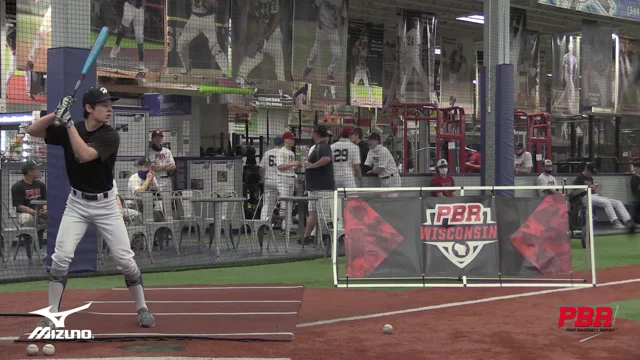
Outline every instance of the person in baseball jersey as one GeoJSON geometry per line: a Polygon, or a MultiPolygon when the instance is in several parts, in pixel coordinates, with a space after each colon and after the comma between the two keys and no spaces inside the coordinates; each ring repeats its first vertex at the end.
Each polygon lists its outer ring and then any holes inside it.
{"type": "Polygon", "coordinates": [[[562,100],[566,100],[568,108],[569,114],[574,110],[575,96],[575,88],[574,81],[576,72],[577,74],[578,65],[577,60],[573,53],[574,46],[571,43],[568,47],[568,51],[563,57],[562,78],[565,82],[565,89],[558,102],[560,104],[562,100]]]}
{"type": "Polygon", "coordinates": [[[330,51],[332,56],[332,60],[328,68],[327,79],[331,84],[335,84],[335,70],[341,55],[341,47],[339,34],[339,30],[347,15],[347,11],[344,0],[315,0],[315,4],[318,8],[318,17],[314,44],[307,60],[307,66],[303,73],[303,81],[307,79],[308,75],[312,72],[319,53],[321,44],[328,43],[330,51]]]}
{"type": "MultiPolygon", "coordinates": [[[[554,186],[558,185],[556,180],[554,176],[552,175],[553,165],[552,161],[549,159],[544,159],[544,170],[538,177],[536,181],[536,186],[554,186]]],[[[542,196],[554,194],[559,192],[559,190],[555,188],[550,188],[548,189],[541,189],[537,190],[539,195],[542,196]]]]}
{"type": "MultiPolygon", "coordinates": [[[[62,99],[54,112],[38,119],[29,126],[28,133],[32,136],[44,138],[47,144],[61,146],[64,152],[65,166],[71,189],[59,227],[50,270],[49,281],[48,302],[51,312],[59,312],[63,293],[66,286],[69,266],[73,258],[77,246],[85,234],[89,225],[93,224],[110,249],[118,268],[124,276],[126,285],[132,294],[135,301],[139,325],[147,328],[154,327],[156,323],[153,314],[147,309],[141,272],[135,261],[124,220],[117,203],[113,183],[114,168],[120,143],[118,132],[108,124],[112,115],[112,102],[118,99],[110,95],[107,88],[90,88],[83,96],[84,120],[76,124],[71,118],[70,109],[74,100],[70,95],[62,99]],[[59,124],[54,124],[55,119],[59,119],[59,124]]],[[[43,319],[37,326],[55,328],[54,324],[48,319],[43,319]]]]}
{"type": "Polygon", "coordinates": [[[163,131],[159,129],[152,131],[152,143],[150,149],[150,159],[152,162],[151,168],[155,173],[161,191],[173,191],[172,182],[169,174],[176,170],[176,165],[170,149],[167,148],[162,145],[163,139],[163,131]]]}
{"type": "MultiPolygon", "coordinates": [[[[396,188],[401,187],[401,180],[396,163],[390,151],[381,144],[381,136],[377,133],[371,133],[368,138],[369,152],[365,164],[372,168],[367,174],[377,175],[380,180],[382,187],[396,188]]],[[[397,193],[389,194],[389,197],[398,197],[397,193]]]]}
{"type": "MultiPolygon", "coordinates": [[[[292,132],[288,131],[283,134],[284,146],[277,151],[275,160],[278,178],[278,197],[292,196],[294,192],[295,180],[296,176],[295,169],[301,166],[300,162],[296,160],[294,152],[291,149],[295,143],[295,136],[292,132]]],[[[280,205],[281,214],[286,217],[286,212],[293,210],[287,208],[286,204],[283,200],[280,205]]],[[[288,223],[283,226],[283,231],[291,231],[292,224],[288,223]]]]}
{"type": "MultiPolygon", "coordinates": [[[[447,160],[443,159],[439,159],[436,165],[436,169],[438,173],[431,181],[431,187],[454,187],[455,183],[454,179],[448,174],[449,166],[447,160]]],[[[432,191],[432,197],[455,197],[455,190],[447,190],[445,191],[432,191]]]]}
{"type": "Polygon", "coordinates": [[[181,73],[188,74],[191,70],[191,62],[189,56],[189,46],[192,40],[200,34],[203,34],[208,40],[209,50],[222,72],[223,77],[227,77],[228,67],[228,60],[226,55],[218,43],[216,19],[215,18],[215,12],[217,4],[217,0],[192,0],[191,15],[183,29],[177,43],[177,50],[183,66],[181,73]]]}
{"type": "Polygon", "coordinates": [[[139,62],[139,71],[146,72],[147,70],[144,64],[144,29],[145,13],[144,8],[145,4],[145,0],[126,0],[123,6],[123,15],[120,23],[118,27],[116,42],[111,51],[110,56],[111,58],[115,58],[118,54],[120,50],[120,44],[127,28],[129,28],[133,24],[137,46],[139,62]]]}
{"type": "Polygon", "coordinates": [[[274,147],[265,152],[260,162],[260,173],[264,187],[264,193],[260,219],[263,220],[272,218],[273,213],[279,192],[278,187],[278,172],[276,164],[277,155],[282,147],[283,143],[283,138],[279,136],[274,139],[274,147]]]}
{"type": "Polygon", "coordinates": [[[356,43],[353,49],[352,53],[355,60],[357,61],[355,75],[353,82],[357,90],[360,81],[362,81],[368,93],[370,103],[374,102],[371,88],[369,82],[369,70],[367,65],[368,49],[369,46],[368,41],[368,36],[365,32],[361,37],[356,43]]]}
{"type": "MultiPolygon", "coordinates": [[[[28,96],[33,100],[35,99],[31,92],[31,73],[35,66],[34,63],[37,61],[38,51],[45,42],[48,35],[52,30],[51,25],[51,6],[49,6],[40,24],[40,27],[34,35],[33,40],[32,47],[29,53],[27,63],[25,67],[26,91],[28,96]]],[[[39,2],[39,0],[35,0],[35,4],[39,2]]]]}
{"type": "Polygon", "coordinates": [[[401,96],[404,96],[406,92],[406,86],[409,80],[412,76],[415,68],[421,81],[425,93],[429,91],[429,80],[426,73],[423,68],[421,59],[422,47],[423,46],[419,18],[413,18],[413,28],[406,33],[402,46],[404,50],[404,62],[403,60],[404,71],[400,91],[401,96]]]}
{"type": "Polygon", "coordinates": [[[252,84],[247,78],[253,69],[262,62],[265,53],[271,56],[275,64],[275,68],[276,76],[278,81],[285,81],[283,43],[283,36],[280,27],[280,17],[279,0],[245,0],[241,16],[244,18],[253,17],[258,24],[258,32],[255,38],[246,40],[248,44],[243,58],[239,67],[236,82],[241,85],[248,84],[252,84]]]}
{"type": "Polygon", "coordinates": [[[336,188],[355,188],[362,185],[362,176],[360,164],[361,163],[360,148],[350,140],[353,129],[349,127],[344,127],[341,134],[341,138],[336,142],[331,145],[333,157],[333,164],[336,188]]]}

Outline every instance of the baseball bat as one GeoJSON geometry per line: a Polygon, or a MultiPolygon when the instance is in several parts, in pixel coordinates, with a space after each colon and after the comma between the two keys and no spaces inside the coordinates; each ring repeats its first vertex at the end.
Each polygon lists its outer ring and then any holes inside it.
{"type": "MultiPolygon", "coordinates": [[[[84,80],[89,70],[95,63],[105,44],[108,39],[109,35],[109,27],[103,27],[96,40],[86,60],[82,69],[80,77],[75,86],[71,94],[71,97],[74,98],[77,91],[81,84],[84,80]]],[[[58,120],[55,121],[58,122],[58,120]]]]}

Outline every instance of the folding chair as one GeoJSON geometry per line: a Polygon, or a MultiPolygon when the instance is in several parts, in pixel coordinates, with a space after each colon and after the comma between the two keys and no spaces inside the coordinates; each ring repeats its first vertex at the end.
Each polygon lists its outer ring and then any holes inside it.
{"type": "Polygon", "coordinates": [[[327,234],[329,239],[326,246],[325,245],[323,239],[320,239],[322,245],[325,251],[325,258],[327,258],[331,251],[332,243],[334,240],[339,242],[344,236],[344,225],[341,206],[341,198],[338,199],[338,213],[337,220],[338,224],[333,224],[333,196],[329,198],[321,198],[325,200],[318,200],[320,211],[319,215],[323,221],[318,220],[318,224],[322,227],[320,233],[321,234],[327,234]],[[333,239],[334,230],[334,226],[337,226],[337,239],[333,239]],[[324,208],[328,205],[328,209],[324,208]]]}
{"type": "MultiPolygon", "coordinates": [[[[245,221],[249,227],[252,234],[252,239],[259,243],[261,252],[263,249],[263,241],[261,241],[261,237],[265,234],[263,232],[265,228],[270,231],[271,235],[271,240],[276,248],[275,252],[279,252],[275,240],[275,236],[271,219],[273,217],[271,216],[267,219],[260,219],[261,214],[256,210],[253,215],[252,219],[245,221]]],[[[259,197],[256,209],[260,209],[260,205],[264,206],[264,198],[266,193],[272,194],[277,198],[277,191],[269,190],[271,191],[266,191],[259,197]]],[[[270,243],[268,240],[267,245],[267,250],[269,250],[270,243]]],[[[271,209],[270,214],[272,214],[275,206],[271,209]]]]}
{"type": "MultiPolygon", "coordinates": [[[[162,212],[164,217],[163,221],[155,221],[154,212],[154,202],[158,196],[150,192],[145,191],[141,193],[143,202],[143,222],[148,232],[150,240],[148,241],[151,245],[149,247],[150,253],[152,248],[156,233],[161,229],[165,229],[171,231],[174,244],[177,254],[180,255],[179,250],[178,241],[175,240],[176,236],[182,237],[179,220],[174,220],[172,206],[172,192],[160,192],[157,194],[161,197],[162,205],[162,212]]],[[[159,243],[159,248],[163,249],[163,244],[159,243]]],[[[165,240],[162,238],[161,242],[165,240]]]]}
{"type": "MultiPolygon", "coordinates": [[[[202,192],[195,190],[183,190],[181,193],[177,192],[173,193],[176,198],[177,206],[180,210],[178,220],[180,223],[180,231],[181,235],[183,227],[188,227],[188,233],[190,237],[192,227],[195,230],[198,242],[199,251],[203,253],[201,230],[198,217],[196,215],[191,199],[202,197],[202,192]]],[[[182,234],[180,237],[179,248],[181,248],[182,242],[182,234]]]]}

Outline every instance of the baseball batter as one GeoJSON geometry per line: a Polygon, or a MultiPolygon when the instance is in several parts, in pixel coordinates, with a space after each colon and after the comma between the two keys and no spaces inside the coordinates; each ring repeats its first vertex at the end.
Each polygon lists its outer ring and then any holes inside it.
{"type": "Polygon", "coordinates": [[[347,15],[344,0],[315,0],[315,4],[318,8],[318,16],[315,41],[307,60],[307,67],[302,74],[305,81],[313,69],[320,49],[321,44],[329,44],[332,60],[328,68],[327,80],[332,84],[335,83],[335,70],[341,55],[341,48],[339,34],[340,27],[347,15]]]}
{"type": "Polygon", "coordinates": [[[573,49],[574,47],[571,43],[568,47],[568,51],[563,57],[563,68],[562,77],[565,82],[565,89],[557,103],[561,103],[561,101],[566,99],[569,112],[572,112],[574,109],[575,97],[575,88],[574,81],[578,66],[576,57],[573,54],[573,49]]]}
{"type": "MultiPolygon", "coordinates": [[[[296,168],[301,166],[301,163],[295,159],[295,154],[291,149],[295,143],[295,135],[291,132],[287,131],[283,135],[284,146],[277,151],[276,158],[276,163],[278,178],[278,197],[292,196],[294,192],[295,180],[296,176],[295,171],[296,168]]],[[[286,204],[283,200],[280,205],[280,209],[286,218],[286,212],[293,210],[287,208],[286,204]]],[[[292,225],[291,223],[287,223],[283,228],[284,231],[291,231],[292,225]]]]}
{"type": "Polygon", "coordinates": [[[278,171],[276,165],[276,157],[282,147],[283,140],[282,137],[277,137],[274,141],[274,147],[266,151],[263,156],[260,163],[261,170],[260,171],[264,187],[264,194],[260,220],[271,219],[277,199],[278,191],[278,171]]]}
{"type": "Polygon", "coordinates": [[[342,131],[341,138],[330,146],[333,154],[333,163],[335,182],[336,188],[354,188],[362,184],[362,177],[360,165],[361,161],[360,156],[360,148],[351,141],[350,137],[353,129],[349,127],[345,127],[342,131]]]}
{"type": "MultiPolygon", "coordinates": [[[[43,137],[47,144],[61,146],[64,151],[65,165],[71,189],[59,228],[51,264],[48,297],[51,312],[58,312],[68,276],[68,270],[76,249],[90,224],[94,225],[110,249],[118,268],[125,277],[125,283],[134,297],[138,316],[138,322],[141,327],[155,327],[154,315],[147,308],[143,287],[142,275],[134,259],[134,253],[131,249],[126,227],[115,196],[113,173],[120,142],[119,133],[108,124],[112,115],[112,101],[117,100],[104,88],[90,88],[83,96],[84,115],[85,120],[75,124],[71,118],[70,109],[73,103],[73,97],[67,96],[61,100],[55,112],[40,118],[29,126],[28,133],[32,136],[43,137]],[[60,125],[53,124],[56,118],[60,120],[60,125]]],[[[38,326],[55,328],[54,324],[48,319],[42,319],[38,326]]]]}
{"type": "MultiPolygon", "coordinates": [[[[37,61],[38,51],[42,46],[45,42],[48,35],[51,31],[51,6],[49,6],[41,22],[40,26],[38,30],[34,35],[33,40],[32,47],[28,56],[28,60],[25,68],[25,72],[26,90],[27,94],[32,100],[35,99],[31,92],[31,73],[34,68],[34,63],[37,61]]],[[[39,0],[35,0],[35,4],[39,2],[39,0]]]]}
{"type": "MultiPolygon", "coordinates": [[[[381,144],[381,136],[377,133],[370,133],[368,140],[369,150],[365,164],[373,169],[367,172],[370,174],[377,175],[380,180],[382,187],[396,188],[401,187],[401,180],[397,166],[393,157],[389,150],[381,144]]],[[[397,193],[388,195],[390,197],[398,197],[397,193]]]]}
{"type": "Polygon", "coordinates": [[[170,150],[162,145],[163,139],[163,131],[159,129],[152,131],[152,142],[150,150],[150,159],[152,162],[151,170],[154,170],[161,191],[172,191],[172,182],[169,174],[176,170],[176,166],[175,161],[170,150]]]}
{"type": "Polygon", "coordinates": [[[252,11],[252,16],[258,21],[258,32],[255,38],[248,42],[246,53],[239,67],[236,82],[243,85],[247,82],[247,78],[253,69],[263,61],[265,53],[271,56],[275,64],[275,68],[276,76],[278,81],[285,81],[284,69],[283,36],[280,27],[280,17],[279,0],[247,0],[242,10],[243,14],[242,16],[247,17],[252,11]]]}
{"type": "Polygon", "coordinates": [[[217,64],[221,70],[225,78],[228,71],[228,63],[227,56],[218,43],[216,19],[215,18],[216,0],[192,0],[191,15],[183,29],[177,43],[177,48],[183,67],[180,73],[185,74],[191,72],[191,62],[189,56],[189,45],[194,38],[202,33],[208,40],[209,49],[217,64]]]}
{"type": "Polygon", "coordinates": [[[353,83],[358,87],[360,81],[362,81],[364,85],[368,92],[369,100],[371,102],[373,102],[373,97],[371,88],[369,82],[369,70],[367,65],[368,49],[368,37],[364,34],[358,41],[355,45],[352,53],[354,58],[357,62],[355,75],[353,83]]]}
{"type": "Polygon", "coordinates": [[[145,0],[126,0],[123,6],[123,14],[121,22],[118,28],[117,37],[114,45],[110,54],[113,59],[119,54],[121,40],[125,33],[126,29],[133,25],[135,34],[135,38],[137,45],[139,61],[139,67],[140,71],[145,72],[147,70],[144,64],[144,29],[145,13],[144,8],[145,4],[145,0]]]}
{"type": "Polygon", "coordinates": [[[425,92],[429,90],[429,81],[421,62],[422,43],[422,39],[420,31],[420,18],[413,18],[413,28],[406,33],[403,43],[404,55],[404,72],[401,85],[400,94],[403,95],[406,93],[406,86],[409,80],[412,77],[414,68],[421,80],[422,85],[425,92]]]}

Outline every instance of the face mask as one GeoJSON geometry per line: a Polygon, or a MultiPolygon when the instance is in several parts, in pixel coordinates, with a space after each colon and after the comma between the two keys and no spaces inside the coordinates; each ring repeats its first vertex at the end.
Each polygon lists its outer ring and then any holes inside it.
{"type": "Polygon", "coordinates": [[[546,175],[547,174],[551,174],[553,172],[550,170],[545,170],[546,175]]]}
{"type": "Polygon", "coordinates": [[[151,148],[157,151],[161,151],[162,150],[162,146],[154,144],[153,143],[151,147],[153,147],[151,148]]]}
{"type": "Polygon", "coordinates": [[[139,170],[138,173],[139,177],[144,180],[146,180],[147,176],[147,175],[149,171],[147,171],[139,170]]]}
{"type": "Polygon", "coordinates": [[[440,168],[442,169],[438,169],[438,170],[440,174],[440,175],[444,176],[447,175],[448,172],[448,168],[440,168]]]}

